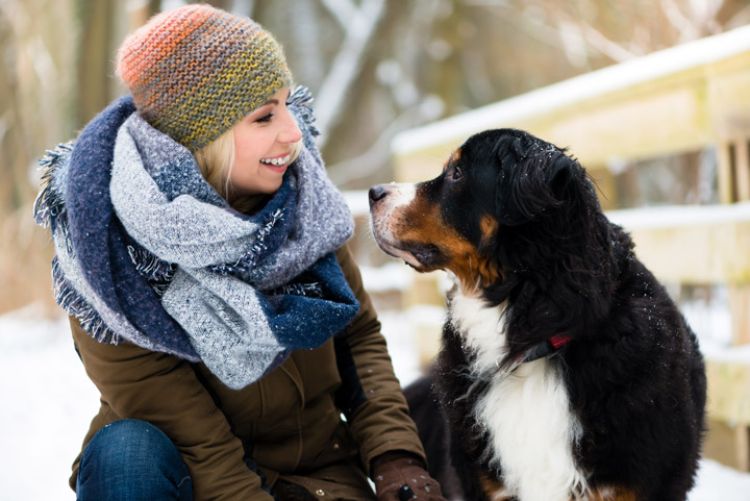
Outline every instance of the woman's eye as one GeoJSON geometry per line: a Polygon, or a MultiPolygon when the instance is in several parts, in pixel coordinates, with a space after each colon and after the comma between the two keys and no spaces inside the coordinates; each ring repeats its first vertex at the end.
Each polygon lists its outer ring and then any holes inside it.
{"type": "Polygon", "coordinates": [[[269,113],[255,120],[255,122],[262,122],[260,123],[270,122],[273,116],[273,113],[269,113]]]}
{"type": "Polygon", "coordinates": [[[454,166],[449,174],[451,179],[451,180],[455,181],[460,180],[463,176],[463,171],[460,167],[456,166],[454,166]]]}

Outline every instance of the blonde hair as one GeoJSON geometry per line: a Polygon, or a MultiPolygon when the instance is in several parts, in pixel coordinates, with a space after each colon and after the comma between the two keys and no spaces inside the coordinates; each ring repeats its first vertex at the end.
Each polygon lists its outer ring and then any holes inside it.
{"type": "MultiPolygon", "coordinates": [[[[194,155],[202,175],[211,186],[237,210],[241,212],[247,212],[256,204],[248,197],[233,197],[230,175],[235,159],[235,151],[233,129],[229,129],[216,139],[194,153],[194,155]]],[[[291,155],[290,163],[295,161],[300,155],[302,148],[302,139],[293,145],[291,155]]]]}
{"type": "Polygon", "coordinates": [[[204,179],[224,198],[229,200],[231,187],[229,179],[229,174],[234,163],[235,155],[233,129],[230,128],[216,139],[194,153],[197,162],[204,179]]]}

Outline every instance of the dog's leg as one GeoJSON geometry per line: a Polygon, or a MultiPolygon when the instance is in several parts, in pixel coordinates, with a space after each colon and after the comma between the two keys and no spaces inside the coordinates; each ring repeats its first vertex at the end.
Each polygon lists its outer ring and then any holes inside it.
{"type": "Polygon", "coordinates": [[[450,444],[451,454],[451,462],[457,476],[460,481],[461,490],[463,491],[463,499],[475,501],[490,501],[493,499],[486,496],[480,477],[481,473],[478,471],[480,467],[478,463],[470,458],[464,448],[466,444],[459,440],[453,439],[450,444]]]}
{"type": "Polygon", "coordinates": [[[433,375],[438,395],[449,424],[450,434],[450,457],[451,463],[460,482],[464,500],[487,501],[478,476],[479,470],[483,470],[481,460],[488,439],[475,422],[473,409],[477,394],[481,394],[481,385],[477,385],[469,369],[469,365],[462,347],[460,338],[453,330],[450,324],[445,324],[443,335],[443,347],[438,358],[437,369],[433,375]],[[472,389],[478,392],[473,394],[472,389]]]}
{"type": "Polygon", "coordinates": [[[448,422],[444,411],[432,389],[432,378],[428,376],[419,379],[403,390],[409,406],[411,415],[416,425],[427,456],[428,470],[431,476],[441,484],[442,490],[446,499],[465,499],[461,492],[460,481],[451,463],[450,454],[450,442],[451,434],[448,428],[448,422]]]}

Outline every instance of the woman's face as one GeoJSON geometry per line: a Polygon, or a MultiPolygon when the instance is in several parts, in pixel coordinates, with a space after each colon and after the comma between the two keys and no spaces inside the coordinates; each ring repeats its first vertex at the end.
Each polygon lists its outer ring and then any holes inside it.
{"type": "Polygon", "coordinates": [[[291,161],[295,145],[301,138],[301,131],[286,104],[290,92],[289,88],[282,88],[269,98],[267,102],[246,116],[233,127],[234,145],[234,162],[229,174],[229,180],[233,195],[271,194],[277,191],[281,185],[283,176],[291,161]]]}

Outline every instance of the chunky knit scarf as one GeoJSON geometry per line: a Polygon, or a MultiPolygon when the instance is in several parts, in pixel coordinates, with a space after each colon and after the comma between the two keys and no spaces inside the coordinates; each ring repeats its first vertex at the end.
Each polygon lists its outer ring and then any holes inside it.
{"type": "Polygon", "coordinates": [[[333,253],[350,237],[354,225],[342,196],[329,181],[312,138],[315,133],[307,90],[297,89],[288,103],[302,130],[306,148],[286,173],[281,187],[258,213],[248,216],[237,212],[204,180],[190,151],[152,127],[135,112],[131,98],[117,99],[84,129],[74,144],[62,145],[42,159],[44,187],[35,204],[35,221],[51,229],[56,251],[52,266],[56,300],[94,339],[115,344],[124,340],[150,350],[169,353],[193,362],[203,362],[227,387],[243,388],[283,361],[292,349],[315,348],[345,328],[359,308],[333,253]]]}

